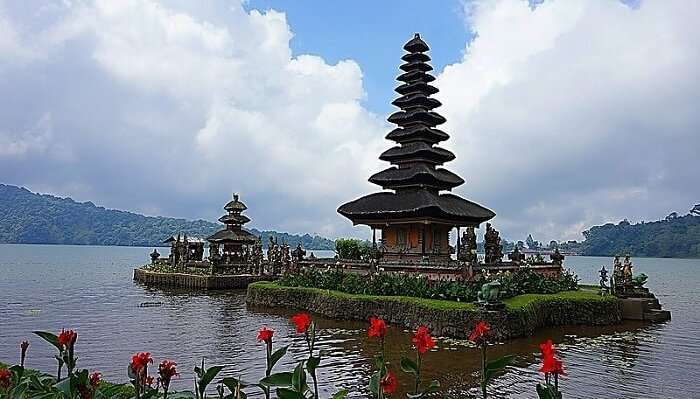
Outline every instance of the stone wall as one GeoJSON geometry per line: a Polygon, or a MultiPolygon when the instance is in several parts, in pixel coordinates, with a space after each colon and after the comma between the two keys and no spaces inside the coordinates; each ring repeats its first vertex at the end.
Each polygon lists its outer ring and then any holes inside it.
{"type": "Polygon", "coordinates": [[[244,289],[251,283],[262,281],[271,281],[273,278],[266,276],[242,275],[202,275],[182,273],[160,273],[148,271],[141,269],[134,269],[134,281],[151,286],[176,287],[198,289],[244,289]]]}
{"type": "Polygon", "coordinates": [[[273,284],[253,284],[248,287],[246,303],[250,305],[270,307],[285,307],[309,311],[331,318],[338,319],[367,321],[370,316],[377,316],[390,323],[413,329],[422,324],[428,326],[434,335],[465,338],[478,320],[484,320],[491,324],[495,338],[504,339],[532,335],[537,328],[546,326],[569,325],[604,325],[620,323],[622,318],[620,301],[613,297],[596,299],[563,298],[556,295],[535,299],[523,306],[511,308],[502,312],[484,311],[473,305],[447,302],[451,306],[435,306],[415,298],[367,297],[334,293],[315,289],[284,287],[280,287],[273,284]]]}

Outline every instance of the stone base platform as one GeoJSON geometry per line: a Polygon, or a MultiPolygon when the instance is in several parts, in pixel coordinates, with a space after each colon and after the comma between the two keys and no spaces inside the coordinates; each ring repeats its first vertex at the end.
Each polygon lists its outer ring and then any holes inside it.
{"type": "Polygon", "coordinates": [[[232,289],[243,289],[247,288],[249,284],[261,281],[273,281],[274,277],[270,276],[248,275],[207,275],[180,273],[161,273],[153,272],[136,268],[134,271],[133,280],[148,286],[173,287],[211,290],[232,289]]]}
{"type": "Polygon", "coordinates": [[[671,319],[670,311],[662,309],[660,304],[657,298],[652,297],[650,298],[627,298],[621,299],[622,305],[622,311],[623,319],[630,320],[639,320],[653,322],[663,322],[671,319]]]}

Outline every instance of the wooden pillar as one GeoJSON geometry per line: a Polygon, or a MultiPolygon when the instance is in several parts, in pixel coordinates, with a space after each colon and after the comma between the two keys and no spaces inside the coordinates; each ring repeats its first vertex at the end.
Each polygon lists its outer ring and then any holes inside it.
{"type": "Polygon", "coordinates": [[[374,227],[372,227],[373,239],[373,245],[376,246],[376,228],[374,227]]]}
{"type": "Polygon", "coordinates": [[[422,225],[421,226],[421,255],[424,256],[425,256],[425,233],[425,224],[424,224],[422,225]]]}
{"type": "Polygon", "coordinates": [[[457,226],[456,229],[457,229],[456,242],[456,255],[458,260],[459,260],[460,250],[460,226],[457,226]]]}

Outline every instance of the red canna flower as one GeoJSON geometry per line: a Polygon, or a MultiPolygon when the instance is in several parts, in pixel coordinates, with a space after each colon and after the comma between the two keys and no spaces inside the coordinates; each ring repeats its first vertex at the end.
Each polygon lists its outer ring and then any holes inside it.
{"type": "Polygon", "coordinates": [[[299,333],[303,333],[307,331],[307,330],[311,324],[311,317],[306,313],[300,313],[292,316],[292,320],[296,327],[296,331],[299,333]]]}
{"type": "Polygon", "coordinates": [[[4,368],[0,368],[0,388],[3,389],[9,389],[11,385],[12,381],[11,380],[12,375],[10,371],[8,369],[4,368]]]}
{"type": "Polygon", "coordinates": [[[91,374],[89,378],[90,385],[92,388],[96,388],[98,385],[101,379],[101,373],[97,372],[95,372],[91,374]]]}
{"type": "Polygon", "coordinates": [[[553,357],[555,354],[555,349],[552,340],[550,339],[540,345],[540,349],[542,354],[543,359],[547,358],[548,357],[553,357]]]}
{"type": "Polygon", "coordinates": [[[539,371],[543,373],[548,374],[567,375],[564,371],[562,362],[557,359],[553,356],[543,358],[543,363],[539,371]]]}
{"type": "Polygon", "coordinates": [[[566,375],[563,369],[563,365],[561,361],[555,358],[555,348],[551,340],[547,340],[547,341],[541,344],[540,347],[542,354],[542,365],[539,371],[546,374],[566,375]]]}
{"type": "Polygon", "coordinates": [[[435,343],[432,338],[429,334],[429,329],[425,326],[419,326],[412,340],[418,351],[421,354],[434,347],[435,347],[435,343]]]}
{"type": "Polygon", "coordinates": [[[274,334],[274,331],[265,327],[263,327],[259,332],[257,336],[257,341],[259,342],[263,342],[268,343],[272,341],[272,338],[274,334]]]}
{"type": "Polygon", "coordinates": [[[145,380],[146,385],[151,386],[153,386],[152,385],[154,381],[154,377],[150,376],[147,376],[145,380]]]}
{"type": "Polygon", "coordinates": [[[370,317],[369,322],[370,320],[370,326],[368,330],[368,336],[371,338],[382,338],[386,335],[387,331],[387,326],[385,322],[381,319],[376,317],[370,317]]]}
{"type": "Polygon", "coordinates": [[[472,342],[476,344],[482,344],[485,340],[487,335],[491,330],[490,325],[483,321],[479,321],[474,328],[468,338],[472,342]]]}
{"type": "Polygon", "coordinates": [[[380,386],[384,393],[388,394],[392,394],[396,390],[397,386],[397,379],[389,369],[386,374],[380,381],[380,386]]]}
{"type": "Polygon", "coordinates": [[[158,371],[160,378],[161,383],[165,390],[169,387],[171,379],[175,376],[179,375],[176,369],[177,364],[173,361],[169,360],[164,360],[160,363],[158,371]]]}
{"type": "Polygon", "coordinates": [[[153,360],[149,352],[140,352],[133,356],[131,362],[130,366],[134,372],[139,372],[150,363],[152,364],[153,360]]]}
{"type": "Polygon", "coordinates": [[[59,345],[60,345],[67,349],[67,348],[72,347],[77,339],[77,333],[76,333],[72,330],[68,330],[62,329],[61,333],[58,336],[58,341],[59,345]]]}

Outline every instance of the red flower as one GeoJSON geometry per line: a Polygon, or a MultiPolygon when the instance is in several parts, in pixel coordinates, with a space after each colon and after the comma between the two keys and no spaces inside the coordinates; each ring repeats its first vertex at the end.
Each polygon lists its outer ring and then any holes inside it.
{"type": "Polygon", "coordinates": [[[160,379],[163,386],[166,390],[171,381],[172,377],[179,375],[176,369],[177,364],[173,361],[169,360],[163,360],[160,364],[158,374],[159,372],[160,379]]]}
{"type": "Polygon", "coordinates": [[[11,379],[12,375],[10,371],[9,370],[4,368],[0,368],[0,388],[4,389],[8,389],[11,385],[11,379]]]}
{"type": "Polygon", "coordinates": [[[432,338],[429,334],[429,329],[425,326],[419,326],[412,340],[416,347],[419,353],[424,353],[431,348],[435,347],[435,343],[432,338]]]}
{"type": "Polygon", "coordinates": [[[89,378],[90,384],[91,387],[96,388],[98,385],[101,379],[101,373],[97,372],[92,373],[89,378]]]}
{"type": "Polygon", "coordinates": [[[548,357],[553,357],[555,354],[555,349],[551,339],[539,345],[541,346],[540,347],[543,359],[547,358],[548,357]]]}
{"type": "Polygon", "coordinates": [[[370,317],[369,322],[370,320],[370,326],[368,330],[368,336],[371,338],[382,338],[386,335],[387,331],[387,327],[385,322],[381,319],[376,317],[370,317]]]}
{"type": "Polygon", "coordinates": [[[58,343],[65,348],[69,348],[70,347],[74,344],[77,339],[77,333],[76,333],[72,330],[68,330],[62,329],[62,330],[58,337],[58,343]]]}
{"type": "Polygon", "coordinates": [[[468,338],[472,342],[477,344],[481,344],[485,339],[487,334],[491,331],[491,327],[487,323],[483,321],[479,321],[474,328],[468,338]]]}
{"type": "Polygon", "coordinates": [[[547,357],[543,358],[543,363],[539,371],[546,374],[550,374],[566,375],[563,369],[563,365],[561,361],[552,356],[547,357]]]}
{"type": "Polygon", "coordinates": [[[388,394],[392,394],[396,390],[397,386],[397,380],[391,371],[387,371],[387,373],[380,381],[380,386],[384,393],[388,394]]]}
{"type": "Polygon", "coordinates": [[[154,382],[154,378],[151,376],[147,376],[145,380],[146,385],[151,386],[152,386],[153,382],[154,382]]]}
{"type": "Polygon", "coordinates": [[[139,372],[150,363],[152,364],[153,360],[149,352],[142,352],[132,356],[131,362],[130,366],[134,372],[139,372]]]}
{"type": "Polygon", "coordinates": [[[550,374],[566,375],[563,369],[563,365],[561,361],[555,358],[555,348],[551,340],[547,340],[547,341],[541,344],[540,347],[542,354],[542,365],[539,371],[546,374],[550,374]]]}
{"type": "Polygon", "coordinates": [[[259,342],[263,342],[268,343],[272,341],[272,339],[274,332],[273,330],[266,328],[268,327],[263,327],[259,332],[257,336],[257,341],[259,342]]]}
{"type": "Polygon", "coordinates": [[[306,313],[300,313],[292,316],[292,322],[295,324],[297,333],[301,333],[305,332],[311,324],[311,317],[306,313]]]}

